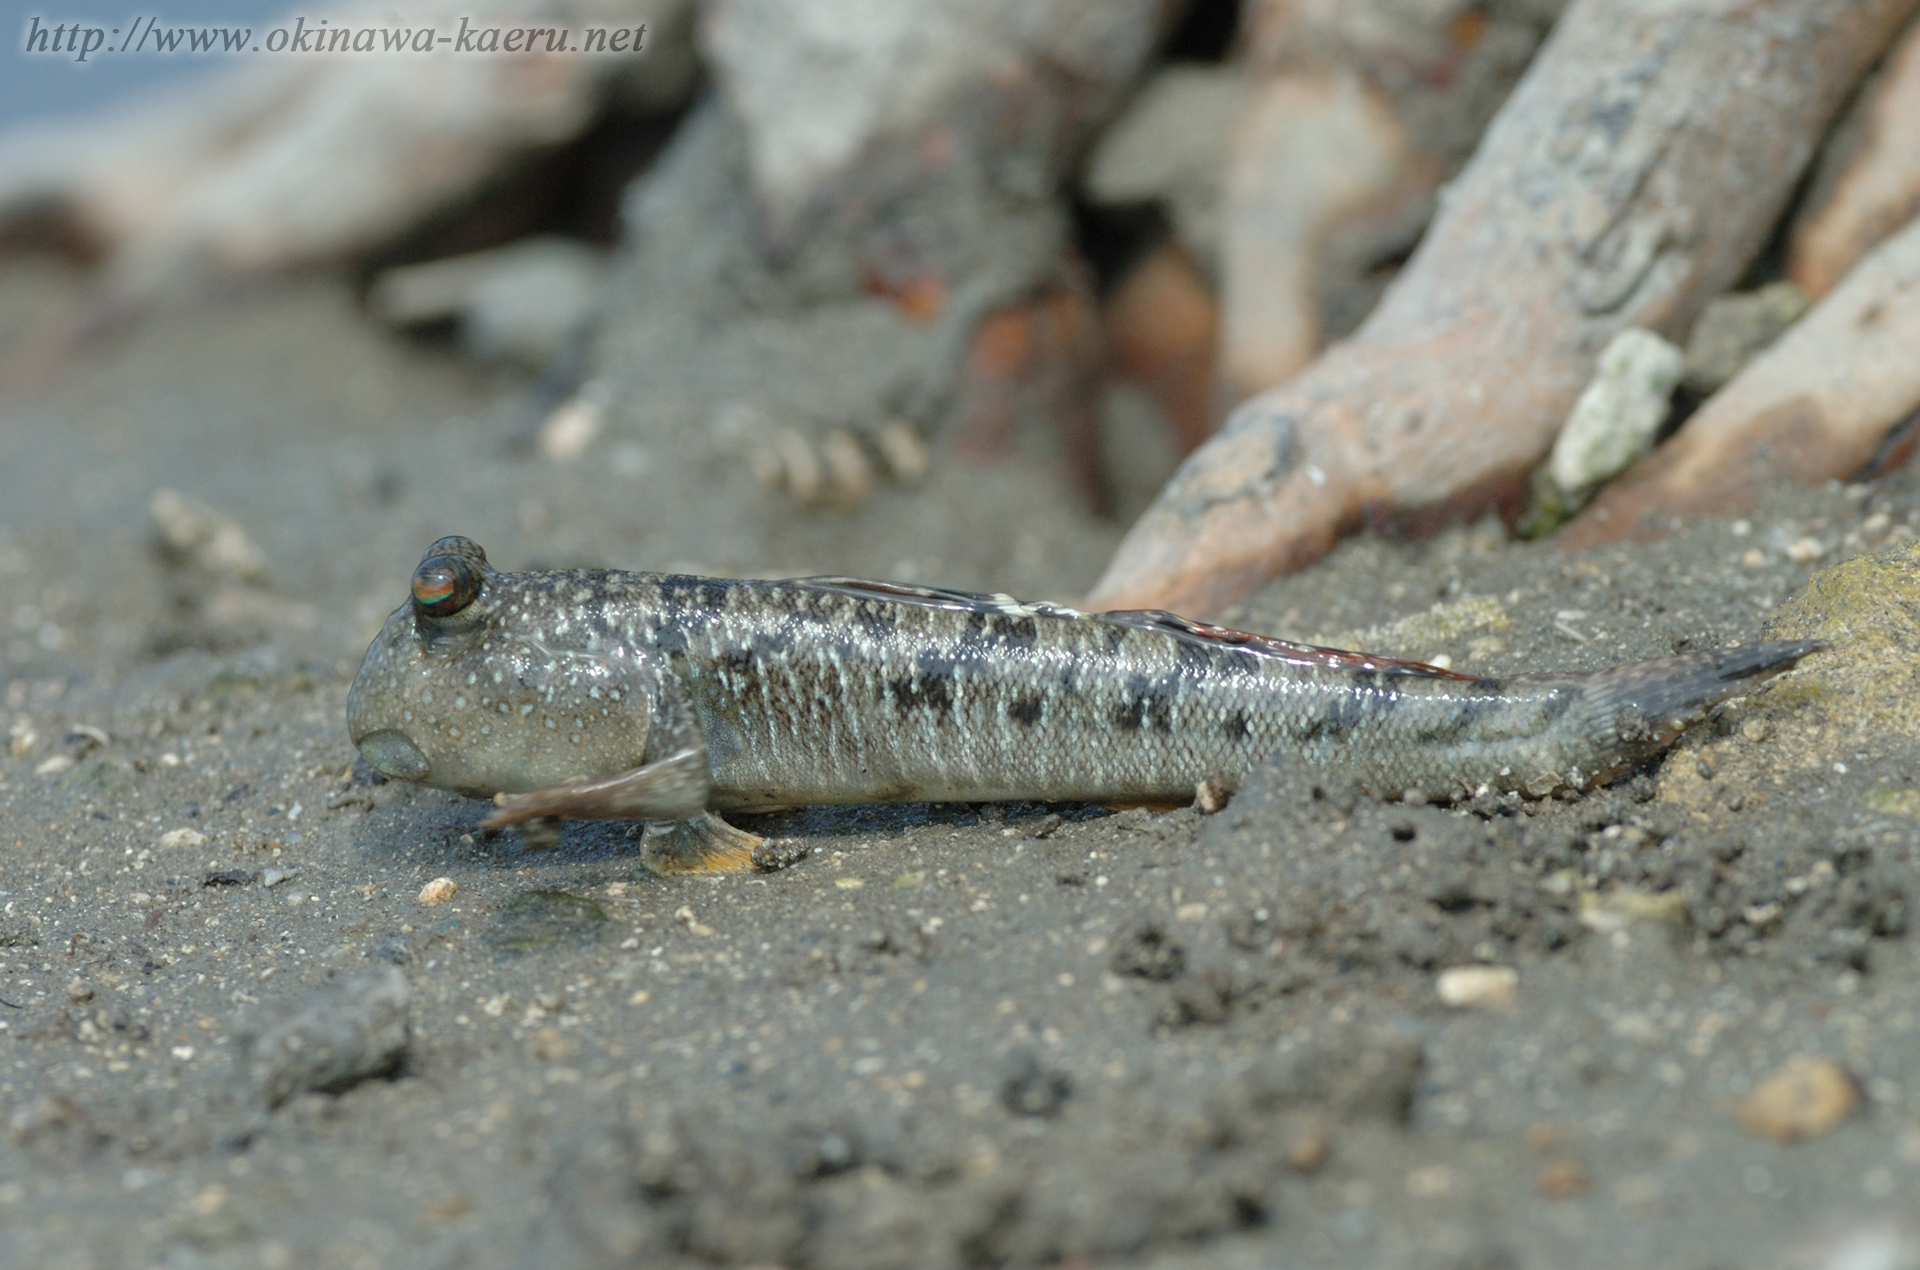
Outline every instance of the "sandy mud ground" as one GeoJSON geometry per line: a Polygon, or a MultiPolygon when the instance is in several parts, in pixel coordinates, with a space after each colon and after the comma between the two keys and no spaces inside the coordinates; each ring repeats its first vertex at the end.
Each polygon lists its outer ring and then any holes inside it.
{"type": "MultiPolygon", "coordinates": [[[[1228,617],[1274,633],[1339,638],[1488,673],[1583,667],[1758,637],[1770,621],[1840,646],[1690,738],[1664,765],[1582,798],[1383,804],[1274,766],[1217,815],[1031,806],[912,806],[761,817],[753,828],[812,848],[794,868],[750,880],[666,881],[645,874],[624,826],[575,826],[547,853],[478,831],[479,803],[368,777],[345,738],[342,703],[360,652],[432,537],[468,533],[504,568],[560,564],[880,574],[1071,600],[1093,580],[1119,529],[1083,516],[1041,459],[978,469],[947,460],[919,491],[887,490],[856,516],[798,515],[705,445],[696,421],[625,406],[581,465],[561,469],[526,454],[527,389],[372,333],[340,291],[319,284],[231,296],[100,347],[0,414],[0,680],[10,747],[0,767],[0,1264],[51,1267],[578,1267],[715,1264],[859,1267],[995,1264],[1472,1267],[1913,1265],[1920,1235],[1920,1006],[1908,919],[1920,846],[1909,694],[1915,482],[1783,494],[1745,519],[1691,521],[1665,542],[1573,556],[1466,528],[1419,546],[1359,540],[1228,617]],[[205,499],[245,524],[268,562],[254,586],[169,567],[151,550],[147,500],[162,485],[205,499]],[[328,1046],[376,1046],[404,983],[411,1039],[392,1075],[316,1093],[328,1046]],[[1790,605],[1818,569],[1874,552],[1810,600],[1790,605]],[[459,889],[434,907],[418,897],[442,876],[459,889]]],[[[12,348],[77,302],[73,279],[19,265],[0,275],[0,347],[12,348]]],[[[643,371],[671,400],[676,367],[643,371]]]]}

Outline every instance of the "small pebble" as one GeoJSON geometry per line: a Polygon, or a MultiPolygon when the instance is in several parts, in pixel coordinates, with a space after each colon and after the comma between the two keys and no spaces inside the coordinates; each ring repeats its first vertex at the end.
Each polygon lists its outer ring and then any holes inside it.
{"type": "Polygon", "coordinates": [[[277,868],[269,868],[262,871],[260,880],[263,886],[270,889],[290,879],[296,875],[299,870],[292,868],[283,869],[277,868]]]}
{"type": "Polygon", "coordinates": [[[94,987],[84,979],[76,978],[70,982],[66,989],[69,1000],[76,1003],[86,1002],[94,997],[94,987]]]}
{"type": "Polygon", "coordinates": [[[1542,1196],[1552,1199],[1573,1198],[1585,1193],[1591,1187],[1591,1177],[1585,1168],[1576,1161],[1564,1160],[1551,1163],[1541,1170],[1536,1179],[1536,1188],[1542,1196]]]}
{"type": "Polygon", "coordinates": [[[708,937],[715,933],[715,929],[699,921],[688,906],[683,905],[674,912],[673,918],[684,925],[694,937],[708,937]]]}
{"type": "Polygon", "coordinates": [[[1796,564],[1807,564],[1818,560],[1826,554],[1826,547],[1816,539],[1809,537],[1802,537],[1789,545],[1786,550],[1787,557],[1796,564]]]}
{"type": "Polygon", "coordinates": [[[217,1182],[209,1185],[196,1194],[189,1204],[190,1210],[197,1216],[210,1217],[220,1212],[231,1196],[227,1186],[217,1182]]]}
{"type": "Polygon", "coordinates": [[[549,414],[539,429],[537,447],[544,458],[558,465],[569,464],[579,459],[603,430],[605,418],[604,402],[596,395],[584,391],[562,403],[549,414]]]}
{"type": "Polygon", "coordinates": [[[1231,799],[1232,791],[1223,781],[1216,777],[1209,777],[1196,784],[1194,806],[1201,815],[1213,815],[1224,809],[1231,799]]]}
{"type": "Polygon", "coordinates": [[[1757,743],[1765,741],[1771,732],[1771,726],[1769,720],[1754,718],[1743,722],[1740,729],[1742,737],[1750,743],[1757,743]]]}
{"type": "Polygon", "coordinates": [[[431,880],[422,887],[417,897],[419,903],[426,906],[436,906],[444,903],[453,898],[458,891],[458,884],[449,877],[442,876],[431,880]]]}
{"type": "Polygon", "coordinates": [[[528,1044],[528,1051],[531,1057],[541,1061],[559,1061],[572,1056],[575,1047],[556,1027],[542,1027],[528,1044]]]}
{"type": "Polygon", "coordinates": [[[1287,1162],[1299,1174],[1311,1175],[1324,1166],[1330,1154],[1331,1144],[1329,1136],[1325,1130],[1317,1125],[1301,1130],[1287,1146],[1287,1162]]]}
{"type": "Polygon", "coordinates": [[[823,460],[837,501],[844,506],[859,506],[870,496],[873,482],[873,466],[856,437],[846,428],[831,430],[823,439],[821,445],[823,460]]]}
{"type": "Polygon", "coordinates": [[[72,768],[75,764],[75,759],[69,754],[56,754],[44,760],[33,768],[35,776],[46,776],[55,775],[72,768]]]}
{"type": "Polygon", "coordinates": [[[265,572],[265,557],[237,521],[196,500],[169,489],[158,489],[153,495],[148,510],[162,553],[176,562],[247,581],[258,580],[265,572]]]}
{"type": "Polygon", "coordinates": [[[396,965],[403,965],[412,959],[412,942],[403,931],[388,931],[376,945],[371,955],[375,958],[396,965]]]}
{"type": "Polygon", "coordinates": [[[1686,919],[1686,899],[1679,891],[1649,892],[1623,887],[1611,892],[1582,894],[1579,902],[1578,919],[1583,926],[1598,933],[1611,935],[1637,924],[1657,925],[1678,923],[1686,919]]]}
{"type": "Polygon", "coordinates": [[[1745,567],[1756,568],[1764,567],[1768,561],[1763,551],[1757,548],[1749,548],[1741,557],[1741,562],[1745,567]]]}
{"type": "Polygon", "coordinates": [[[83,751],[110,745],[110,735],[104,730],[95,726],[83,724],[76,724],[69,728],[68,743],[79,742],[83,751]]]}
{"type": "Polygon", "coordinates": [[[1699,399],[1710,395],[1728,382],[1806,311],[1810,299],[1793,282],[1783,280],[1746,292],[1726,292],[1708,303],[1694,322],[1685,351],[1682,382],[1699,399]]]}
{"type": "Polygon", "coordinates": [[[159,837],[159,846],[169,849],[199,847],[208,841],[206,835],[190,827],[183,827],[167,831],[159,837]]]}
{"type": "Polygon", "coordinates": [[[339,1092],[369,1078],[393,1072],[402,1064],[410,1039],[408,982],[397,968],[385,967],[322,985],[295,1003],[293,1009],[272,1022],[245,1025],[236,1032],[239,1070],[259,1101],[270,1108],[303,1091],[339,1092]]]}
{"type": "Polygon", "coordinates": [[[907,485],[916,484],[926,476],[930,465],[929,453],[925,442],[910,422],[895,418],[884,424],[875,437],[875,442],[890,473],[897,482],[907,485]]]}
{"type": "Polygon", "coordinates": [[[1009,1063],[1008,1073],[1001,1085],[1001,1102],[1012,1113],[1023,1116],[1045,1118],[1057,1116],[1072,1095],[1072,1081],[1066,1072],[1043,1065],[1035,1054],[1029,1051],[1016,1054],[1009,1063]]]}
{"type": "Polygon", "coordinates": [[[1442,1003],[1450,1007],[1467,1009],[1504,1010],[1512,1005],[1516,996],[1518,976],[1514,967],[1474,965],[1453,967],[1441,972],[1437,980],[1437,992],[1442,1003]]]}
{"type": "Polygon", "coordinates": [[[1751,1134],[1784,1144],[1824,1135],[1845,1120],[1860,1103],[1860,1086],[1844,1068],[1827,1058],[1799,1057],[1788,1062],[1752,1090],[1739,1104],[1739,1123],[1751,1134]]]}

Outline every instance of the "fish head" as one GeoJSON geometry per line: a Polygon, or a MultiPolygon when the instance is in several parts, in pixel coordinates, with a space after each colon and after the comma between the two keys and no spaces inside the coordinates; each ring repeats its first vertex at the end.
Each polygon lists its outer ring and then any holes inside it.
{"type": "Polygon", "coordinates": [[[415,569],[409,600],[391,614],[369,648],[348,694],[347,719],[351,740],[369,764],[387,776],[481,797],[519,792],[617,773],[638,766],[644,758],[655,694],[646,689],[647,674],[659,672],[643,655],[599,640],[595,625],[577,612],[561,613],[561,596],[578,597],[582,575],[558,573],[507,574],[492,570],[479,544],[455,536],[435,542],[415,569]]]}

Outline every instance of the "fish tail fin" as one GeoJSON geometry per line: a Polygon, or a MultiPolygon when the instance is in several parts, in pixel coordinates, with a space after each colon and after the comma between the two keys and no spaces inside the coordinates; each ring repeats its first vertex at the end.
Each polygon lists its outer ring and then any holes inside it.
{"type": "Polygon", "coordinates": [[[1791,668],[1808,655],[1831,647],[1824,640],[1767,641],[1726,649],[1702,651],[1633,663],[1594,673],[1587,681],[1584,694],[1594,727],[1614,734],[1633,762],[1641,761],[1662,749],[1687,728],[1705,718],[1712,708],[1791,668]]]}

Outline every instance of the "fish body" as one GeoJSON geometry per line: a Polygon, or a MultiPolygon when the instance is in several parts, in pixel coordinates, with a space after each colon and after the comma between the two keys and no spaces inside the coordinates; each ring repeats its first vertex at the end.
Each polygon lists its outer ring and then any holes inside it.
{"type": "Polygon", "coordinates": [[[1585,674],[1476,678],[1433,667],[1290,643],[1151,612],[1092,614],[1005,597],[835,578],[751,582],[609,571],[496,572],[468,539],[436,542],[415,574],[414,595],[375,639],[349,695],[349,732],[368,760],[387,774],[480,796],[506,795],[497,822],[568,816],[679,822],[648,858],[656,867],[740,867],[759,843],[712,814],[833,803],[1012,800],[1184,801],[1208,778],[1233,788],[1266,755],[1283,748],[1381,795],[1416,789],[1442,798],[1483,787],[1541,793],[1603,781],[1652,757],[1718,702],[1787,667],[1820,645],[1801,640],[1690,654],[1585,674]]]}

